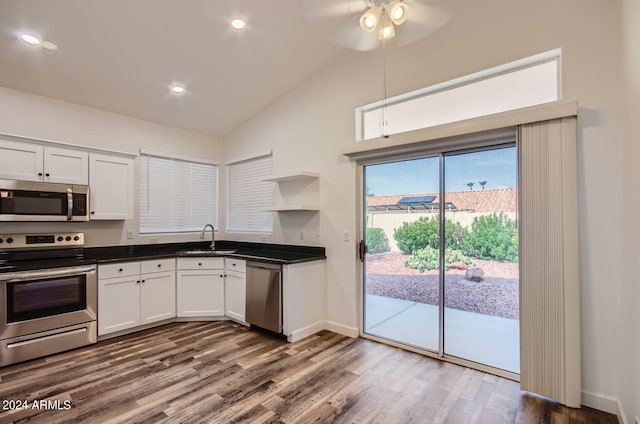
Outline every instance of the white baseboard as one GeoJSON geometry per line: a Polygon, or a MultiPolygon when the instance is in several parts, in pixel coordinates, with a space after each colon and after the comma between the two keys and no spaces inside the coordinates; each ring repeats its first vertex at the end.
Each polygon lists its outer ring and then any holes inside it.
{"type": "Polygon", "coordinates": [[[628,424],[622,404],[619,399],[607,395],[582,391],[581,400],[582,405],[616,415],[621,424],[628,424]]]}
{"type": "Polygon", "coordinates": [[[292,334],[286,337],[288,342],[295,342],[314,334],[320,331],[325,329],[325,321],[320,321],[315,323],[292,332],[292,334]]]}
{"type": "Polygon", "coordinates": [[[330,321],[325,321],[325,329],[345,336],[355,338],[359,337],[359,328],[355,327],[345,326],[345,325],[330,321]]]}

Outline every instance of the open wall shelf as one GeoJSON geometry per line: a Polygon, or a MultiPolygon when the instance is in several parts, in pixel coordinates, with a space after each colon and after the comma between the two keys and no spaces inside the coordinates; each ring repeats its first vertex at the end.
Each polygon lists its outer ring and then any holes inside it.
{"type": "Polygon", "coordinates": [[[282,182],[295,181],[299,181],[309,179],[315,179],[319,178],[319,174],[315,172],[301,170],[298,171],[280,174],[274,174],[268,177],[261,178],[262,181],[273,182],[279,183],[282,182]]]}

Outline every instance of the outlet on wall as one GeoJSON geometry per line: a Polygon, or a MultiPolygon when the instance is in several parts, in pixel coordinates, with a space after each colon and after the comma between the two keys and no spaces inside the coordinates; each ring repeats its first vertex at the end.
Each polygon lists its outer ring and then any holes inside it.
{"type": "Polygon", "coordinates": [[[133,239],[133,230],[127,230],[126,235],[127,233],[127,239],[133,239]]]}

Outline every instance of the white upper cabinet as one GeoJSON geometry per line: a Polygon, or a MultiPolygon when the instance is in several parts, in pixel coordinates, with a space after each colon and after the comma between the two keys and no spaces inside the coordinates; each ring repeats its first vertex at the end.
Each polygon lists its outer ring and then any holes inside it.
{"type": "Polygon", "coordinates": [[[48,147],[44,147],[44,181],[49,182],[53,182],[82,185],[88,185],[88,153],[82,151],[67,149],[48,147]]]}
{"type": "Polygon", "coordinates": [[[49,147],[38,144],[0,139],[0,178],[27,181],[40,181],[84,185],[88,184],[88,153],[79,150],[56,147],[49,147]]]}
{"type": "Polygon", "coordinates": [[[133,218],[134,186],[134,170],[133,159],[121,156],[90,153],[89,158],[90,214],[90,220],[124,220],[133,218]]]}
{"type": "Polygon", "coordinates": [[[43,147],[26,143],[9,141],[0,139],[0,177],[4,179],[22,180],[29,181],[42,181],[43,171],[43,147]]]}

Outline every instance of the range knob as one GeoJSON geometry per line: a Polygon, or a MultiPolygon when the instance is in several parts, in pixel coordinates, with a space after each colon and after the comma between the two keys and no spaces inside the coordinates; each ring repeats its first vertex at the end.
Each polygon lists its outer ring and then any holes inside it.
{"type": "Polygon", "coordinates": [[[65,239],[61,236],[58,236],[57,239],[58,242],[61,242],[65,239]]]}
{"type": "Polygon", "coordinates": [[[80,239],[79,236],[78,237],[77,235],[73,237],[74,242],[75,241],[78,241],[80,239]]]}
{"type": "Polygon", "coordinates": [[[14,239],[10,237],[8,238],[7,238],[6,242],[10,244],[13,243],[14,239]]]}
{"type": "Polygon", "coordinates": [[[66,241],[70,241],[71,240],[71,236],[66,236],[65,239],[66,241]]]}
{"type": "Polygon", "coordinates": [[[4,241],[0,236],[0,243],[3,243],[4,241]]]}

